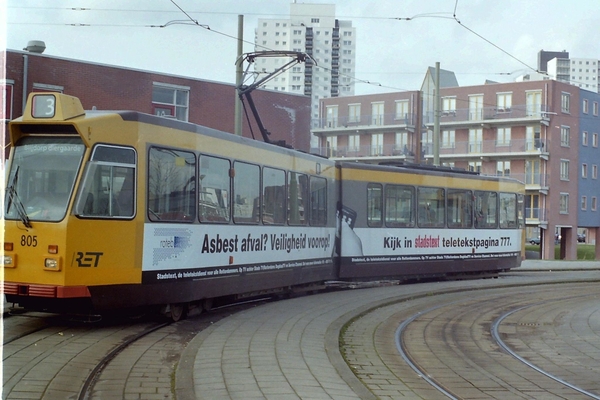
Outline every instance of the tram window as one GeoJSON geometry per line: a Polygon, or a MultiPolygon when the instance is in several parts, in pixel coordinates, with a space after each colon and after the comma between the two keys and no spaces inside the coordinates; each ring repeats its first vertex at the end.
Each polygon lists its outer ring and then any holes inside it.
{"type": "Polygon", "coordinates": [[[517,194],[518,210],[518,221],[519,225],[518,228],[521,229],[525,228],[525,212],[524,199],[524,195],[522,194],[517,194]]]}
{"type": "Polygon", "coordinates": [[[258,223],[260,212],[260,170],[259,166],[237,161],[234,163],[235,175],[233,181],[234,187],[233,191],[234,197],[234,202],[233,215],[235,223],[258,223]]]}
{"type": "Polygon", "coordinates": [[[136,157],[135,150],[130,148],[123,148],[114,146],[98,145],[94,150],[90,161],[87,166],[75,206],[75,214],[82,217],[108,218],[113,217],[133,217],[135,213],[135,171],[136,157]]]}
{"type": "Polygon", "coordinates": [[[98,145],[94,150],[92,157],[92,161],[101,161],[113,163],[126,164],[135,164],[135,153],[133,149],[126,148],[122,148],[111,146],[98,145]]]}
{"type": "Polygon", "coordinates": [[[462,190],[448,189],[447,200],[447,223],[449,228],[472,228],[472,202],[473,196],[471,190],[462,190]]]}
{"type": "Polygon", "coordinates": [[[291,225],[307,225],[306,207],[308,203],[308,177],[307,175],[294,172],[289,172],[288,177],[288,223],[291,225]]]}
{"type": "Polygon", "coordinates": [[[148,179],[148,218],[152,221],[169,221],[190,222],[195,219],[195,198],[196,180],[195,176],[196,160],[194,153],[164,148],[152,147],[149,152],[148,179]]]}
{"type": "Polygon", "coordinates": [[[492,192],[474,191],[474,222],[475,228],[486,229],[495,229],[497,226],[497,192],[492,192]]]}
{"type": "Polygon", "coordinates": [[[510,193],[499,193],[499,199],[500,207],[499,211],[500,216],[499,223],[500,228],[518,228],[517,211],[518,210],[517,203],[517,199],[516,194],[510,193]]]}
{"type": "Polygon", "coordinates": [[[317,226],[324,226],[327,222],[327,184],[326,179],[312,176],[310,179],[310,204],[311,208],[310,221],[310,225],[317,226]]]}
{"type": "Polygon", "coordinates": [[[431,227],[440,228],[444,227],[445,215],[445,193],[444,189],[438,188],[418,188],[418,222],[420,227],[431,227]]]}
{"type": "Polygon", "coordinates": [[[230,221],[230,192],[231,182],[230,173],[231,165],[229,160],[205,155],[200,155],[200,166],[198,186],[199,188],[199,218],[201,222],[215,222],[226,223],[230,221]]]}
{"type": "Polygon", "coordinates": [[[367,222],[368,226],[373,227],[382,227],[382,199],[383,197],[382,192],[383,192],[381,184],[368,184],[367,189],[367,222]]]}
{"type": "Polygon", "coordinates": [[[263,170],[263,213],[262,220],[264,224],[284,224],[286,220],[285,210],[286,212],[286,198],[285,200],[286,182],[285,171],[266,167],[263,170]]]}
{"type": "Polygon", "coordinates": [[[415,189],[409,186],[387,185],[385,189],[385,222],[387,227],[415,227],[414,201],[415,197],[415,189]]]}

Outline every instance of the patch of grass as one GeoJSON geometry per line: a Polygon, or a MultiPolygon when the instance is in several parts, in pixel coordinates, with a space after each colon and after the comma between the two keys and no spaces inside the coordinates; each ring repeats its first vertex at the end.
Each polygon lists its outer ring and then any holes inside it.
{"type": "MultiPolygon", "coordinates": [[[[595,260],[595,245],[585,244],[577,244],[577,260],[595,260]]],[[[541,246],[537,245],[531,245],[529,244],[524,247],[528,251],[534,251],[539,252],[541,246]]],[[[555,259],[560,259],[560,246],[556,244],[555,249],[555,259]]]]}

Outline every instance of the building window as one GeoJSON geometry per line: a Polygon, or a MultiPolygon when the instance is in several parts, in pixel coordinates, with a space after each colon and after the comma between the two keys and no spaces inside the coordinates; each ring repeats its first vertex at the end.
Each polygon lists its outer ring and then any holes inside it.
{"type": "Polygon", "coordinates": [[[598,147],[598,135],[597,133],[593,133],[592,136],[592,143],[593,147],[598,147]]]}
{"type": "Polygon", "coordinates": [[[561,95],[561,111],[564,113],[570,113],[570,94],[568,93],[564,93],[564,91],[561,95]]]}
{"type": "Polygon", "coordinates": [[[598,108],[599,110],[598,102],[593,102],[593,114],[594,116],[598,116],[598,108]]]}
{"type": "Polygon", "coordinates": [[[1,98],[3,106],[0,110],[0,120],[3,121],[12,120],[13,91],[13,86],[12,82],[10,83],[0,83],[0,87],[2,88],[2,98],[1,98]]]}
{"type": "Polygon", "coordinates": [[[588,100],[584,98],[582,106],[583,110],[583,113],[588,114],[589,112],[588,100]]]}
{"type": "Polygon", "coordinates": [[[526,116],[539,116],[541,113],[541,105],[542,91],[532,91],[526,93],[526,116]]]}
{"type": "Polygon", "coordinates": [[[483,95],[469,95],[469,120],[483,120],[483,112],[484,108],[483,103],[483,95]]]}
{"type": "Polygon", "coordinates": [[[592,166],[592,179],[597,179],[597,166],[598,165],[594,164],[592,166]]]}
{"type": "Polygon", "coordinates": [[[587,146],[588,144],[588,133],[587,131],[583,131],[582,134],[582,144],[583,146],[587,146]]]}
{"type": "Polygon", "coordinates": [[[329,128],[336,128],[338,125],[338,107],[339,106],[336,105],[332,106],[328,106],[326,107],[327,117],[327,121],[326,127],[329,128]]]}
{"type": "Polygon", "coordinates": [[[399,100],[397,101],[396,102],[396,112],[395,119],[400,120],[404,120],[407,124],[408,122],[408,116],[409,104],[408,100],[399,100]]]}
{"type": "Polygon", "coordinates": [[[597,197],[595,196],[594,195],[591,199],[591,209],[592,211],[596,211],[597,209],[597,197]]]}
{"type": "Polygon", "coordinates": [[[468,164],[468,169],[470,172],[474,172],[481,173],[482,163],[481,161],[470,161],[468,164]]]}
{"type": "Polygon", "coordinates": [[[561,126],[561,132],[560,130],[561,138],[561,146],[564,147],[569,147],[570,143],[570,127],[566,126],[561,126]]]}
{"type": "Polygon", "coordinates": [[[394,145],[395,154],[398,154],[409,155],[410,152],[408,148],[408,132],[397,132],[395,136],[395,147],[394,145]]]}
{"type": "Polygon", "coordinates": [[[482,151],[482,134],[483,132],[481,128],[477,129],[470,129],[469,132],[469,145],[468,152],[471,153],[481,153],[482,151]]]}
{"type": "Polygon", "coordinates": [[[348,107],[348,122],[360,122],[360,104],[350,104],[348,107]]]}
{"type": "Polygon", "coordinates": [[[327,154],[328,157],[333,157],[337,156],[337,136],[331,136],[326,138],[326,142],[327,154]]]}
{"type": "Polygon", "coordinates": [[[561,160],[560,165],[560,179],[563,180],[569,180],[569,160],[561,160]]]}
{"type": "Polygon", "coordinates": [[[507,112],[511,110],[512,104],[512,93],[497,93],[497,112],[507,112]]]}
{"type": "Polygon", "coordinates": [[[360,148],[360,135],[349,135],[348,138],[348,151],[353,152],[358,152],[360,148]]]}
{"type": "Polygon", "coordinates": [[[497,161],[497,176],[510,176],[510,161],[497,161]]]}
{"type": "Polygon", "coordinates": [[[377,103],[372,103],[372,125],[376,125],[379,126],[384,125],[384,103],[382,102],[375,102],[377,103]]]}
{"type": "Polygon", "coordinates": [[[587,178],[588,173],[587,169],[587,165],[588,164],[584,163],[582,165],[582,178],[587,178]]]}
{"type": "Polygon", "coordinates": [[[446,97],[442,98],[442,116],[455,115],[456,111],[456,97],[446,97]]]}
{"type": "Polygon", "coordinates": [[[383,155],[383,133],[378,133],[380,134],[372,134],[371,137],[371,155],[375,156],[379,155],[383,155]]]}
{"type": "Polygon", "coordinates": [[[185,87],[163,84],[154,84],[152,98],[152,110],[155,115],[167,117],[172,117],[182,121],[188,121],[189,95],[190,87],[185,87]]]}
{"type": "Polygon", "coordinates": [[[560,214],[568,214],[569,202],[569,194],[567,193],[560,193],[559,204],[559,209],[560,214]]]}
{"type": "Polygon", "coordinates": [[[442,133],[442,147],[445,148],[454,148],[455,146],[455,131],[453,130],[444,130],[442,133]]]}
{"type": "Polygon", "coordinates": [[[510,145],[511,135],[511,128],[509,127],[505,127],[503,128],[498,128],[497,131],[497,146],[506,146],[510,145]]]}
{"type": "Polygon", "coordinates": [[[586,210],[587,208],[587,196],[582,196],[581,199],[581,208],[582,210],[586,210]]]}
{"type": "Polygon", "coordinates": [[[540,185],[540,160],[525,160],[525,184],[533,184],[540,185]]]}

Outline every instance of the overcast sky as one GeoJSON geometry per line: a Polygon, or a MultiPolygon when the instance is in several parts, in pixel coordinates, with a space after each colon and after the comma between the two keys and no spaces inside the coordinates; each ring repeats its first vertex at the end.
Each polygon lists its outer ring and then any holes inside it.
{"type": "MultiPolygon", "coordinates": [[[[555,51],[567,50],[575,58],[600,58],[600,0],[370,0],[312,0],[305,3],[336,4],[336,18],[351,21],[357,32],[356,43],[356,94],[419,89],[427,68],[439,61],[443,69],[454,71],[461,86],[481,84],[487,79],[504,82],[513,80],[516,75],[537,67],[537,54],[540,49],[555,51]]],[[[238,15],[244,15],[244,52],[255,51],[252,43],[258,18],[286,18],[290,14],[290,0],[0,0],[0,24],[5,23],[6,35],[0,39],[0,45],[15,50],[23,50],[29,40],[45,40],[47,55],[160,72],[228,83],[235,83],[238,15]],[[162,28],[156,27],[178,20],[187,22],[162,28]],[[187,23],[191,18],[204,27],[187,23]]]]}

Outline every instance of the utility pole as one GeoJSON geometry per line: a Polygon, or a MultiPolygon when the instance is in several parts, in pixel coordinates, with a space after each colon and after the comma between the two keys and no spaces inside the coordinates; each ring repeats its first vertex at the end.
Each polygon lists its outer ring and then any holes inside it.
{"type": "Polygon", "coordinates": [[[438,166],[440,165],[439,157],[440,145],[440,110],[441,106],[440,85],[440,62],[436,62],[435,81],[434,114],[434,121],[433,144],[433,165],[438,166]]]}
{"type": "MultiPolygon", "coordinates": [[[[238,15],[238,40],[236,64],[236,88],[240,87],[243,82],[243,30],[244,19],[243,15],[238,15]]],[[[235,93],[234,126],[234,131],[237,136],[242,136],[242,107],[241,100],[236,89],[235,93]]]]}

